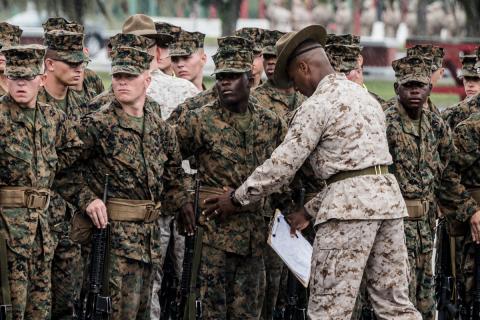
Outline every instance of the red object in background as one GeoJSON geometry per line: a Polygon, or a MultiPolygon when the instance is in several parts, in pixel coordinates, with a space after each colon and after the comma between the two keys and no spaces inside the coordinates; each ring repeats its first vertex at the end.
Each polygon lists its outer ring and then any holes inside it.
{"type": "Polygon", "coordinates": [[[265,17],[265,1],[263,0],[259,0],[258,15],[258,16],[260,19],[264,19],[265,17]]]}
{"type": "Polygon", "coordinates": [[[475,38],[457,39],[444,40],[434,39],[412,38],[406,40],[406,47],[408,48],[418,44],[432,44],[436,46],[443,47],[445,51],[444,63],[444,67],[449,70],[457,85],[443,86],[436,86],[432,91],[436,93],[451,94],[458,94],[462,101],[466,96],[464,89],[462,80],[458,78],[458,72],[461,68],[461,63],[459,57],[459,53],[468,54],[472,54],[480,44],[480,39],[475,38]]]}
{"type": "Polygon", "coordinates": [[[249,7],[248,0],[242,0],[241,4],[240,5],[240,13],[239,17],[244,19],[248,18],[248,9],[249,7]]]}

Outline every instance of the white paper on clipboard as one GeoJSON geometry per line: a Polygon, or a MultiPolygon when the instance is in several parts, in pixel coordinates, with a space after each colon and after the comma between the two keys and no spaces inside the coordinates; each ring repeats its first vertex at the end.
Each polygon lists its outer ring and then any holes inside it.
{"type": "Polygon", "coordinates": [[[304,287],[308,287],[311,269],[311,261],[313,249],[312,245],[306,240],[300,232],[296,232],[297,237],[292,237],[290,234],[290,227],[282,213],[278,210],[276,210],[268,239],[268,243],[284,262],[290,270],[297,278],[301,282],[304,287]]]}

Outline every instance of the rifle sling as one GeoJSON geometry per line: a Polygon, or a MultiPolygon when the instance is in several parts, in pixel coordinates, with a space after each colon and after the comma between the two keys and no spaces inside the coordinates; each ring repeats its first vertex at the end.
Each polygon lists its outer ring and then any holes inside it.
{"type": "Polygon", "coordinates": [[[192,263],[190,283],[189,286],[189,294],[187,298],[186,307],[186,311],[184,314],[184,320],[196,320],[196,314],[197,286],[197,282],[202,253],[202,249],[203,233],[204,232],[203,227],[197,226],[197,231],[195,237],[194,254],[192,263]]]}
{"type": "MultiPolygon", "coordinates": [[[[2,305],[11,305],[10,287],[9,284],[8,274],[7,249],[6,240],[4,236],[0,234],[0,276],[2,301],[1,302],[2,305]]],[[[11,319],[12,315],[9,311],[7,314],[7,319],[11,319]]]]}

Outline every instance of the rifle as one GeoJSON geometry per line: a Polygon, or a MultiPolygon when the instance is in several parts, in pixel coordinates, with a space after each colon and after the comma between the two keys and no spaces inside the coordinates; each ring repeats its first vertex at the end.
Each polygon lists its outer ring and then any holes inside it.
{"type": "Polygon", "coordinates": [[[185,235],[185,247],[182,273],[178,309],[178,320],[199,320],[203,318],[201,301],[197,298],[196,291],[196,285],[201,256],[203,232],[203,229],[198,223],[200,212],[199,204],[200,186],[200,181],[197,177],[195,184],[195,191],[194,208],[196,227],[194,235],[185,235]]]}
{"type": "MultiPolygon", "coordinates": [[[[80,315],[81,319],[90,320],[109,320],[112,312],[112,303],[109,294],[109,268],[108,264],[109,258],[110,228],[108,224],[106,228],[95,228],[92,235],[92,246],[88,278],[88,287],[86,304],[80,315]]],[[[108,185],[109,175],[106,174],[103,197],[103,202],[107,204],[108,185]]],[[[81,302],[83,304],[83,298],[81,302]]]]}
{"type": "Polygon", "coordinates": [[[474,254],[474,283],[475,285],[471,297],[471,301],[467,310],[467,315],[466,320],[480,320],[480,245],[476,244],[473,244],[474,254]]]}
{"type": "Polygon", "coordinates": [[[177,319],[178,315],[177,308],[177,301],[178,277],[175,271],[173,257],[172,259],[173,254],[174,240],[173,232],[174,232],[173,228],[175,228],[172,222],[171,229],[171,235],[169,242],[163,267],[163,277],[159,297],[161,313],[160,319],[170,320],[168,319],[177,319]]]}
{"type": "Polygon", "coordinates": [[[8,273],[7,252],[6,240],[3,235],[0,235],[0,288],[1,292],[0,309],[0,320],[12,320],[12,308],[10,294],[10,289],[8,277],[8,273]]]}
{"type": "MultiPolygon", "coordinates": [[[[305,295],[304,299],[300,299],[298,292],[302,286],[297,279],[293,273],[289,269],[288,273],[287,288],[287,305],[283,317],[284,320],[307,320],[307,302],[306,304],[307,289],[305,289],[305,295]]],[[[304,204],[305,192],[305,188],[301,187],[300,191],[298,205],[301,208],[304,204]]]]}
{"type": "Polygon", "coordinates": [[[454,299],[454,284],[455,280],[452,271],[450,248],[450,238],[447,231],[447,220],[444,218],[439,221],[437,228],[437,238],[438,244],[436,256],[435,284],[436,284],[435,292],[438,314],[438,320],[443,320],[452,319],[457,316],[458,311],[454,299]]]}

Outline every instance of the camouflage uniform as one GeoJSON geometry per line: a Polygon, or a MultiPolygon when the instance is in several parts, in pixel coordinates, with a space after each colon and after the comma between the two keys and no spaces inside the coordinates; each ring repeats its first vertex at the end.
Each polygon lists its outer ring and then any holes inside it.
{"type": "Polygon", "coordinates": [[[461,122],[466,119],[471,115],[475,113],[480,112],[480,94],[477,94],[460,102],[457,104],[449,107],[445,109],[442,113],[442,117],[452,130],[461,122]]]}
{"type": "Polygon", "coordinates": [[[104,85],[101,79],[96,73],[96,72],[88,68],[85,68],[85,73],[83,83],[83,91],[84,93],[89,99],[90,100],[101,93],[105,90],[104,85]]]}
{"type": "MultiPolygon", "coordinates": [[[[20,106],[7,94],[0,101],[0,169],[0,185],[4,187],[51,188],[56,172],[75,161],[76,155],[80,153],[81,142],[66,115],[61,111],[37,100],[33,119],[29,118],[25,109],[20,106]]],[[[1,218],[0,229],[8,244],[7,256],[8,260],[10,285],[14,319],[46,319],[50,318],[52,296],[50,291],[51,267],[56,242],[47,211],[48,203],[47,196],[43,196],[45,201],[41,206],[35,205],[11,206],[0,203],[0,212],[1,218]]],[[[37,46],[18,46],[4,51],[7,63],[6,74],[14,76],[32,76],[42,72],[45,48],[37,46]]]]}
{"type": "MultiPolygon", "coordinates": [[[[258,319],[261,311],[265,286],[265,271],[263,259],[263,249],[266,241],[264,220],[261,206],[250,206],[240,214],[232,216],[221,223],[213,221],[201,221],[205,228],[201,264],[199,275],[201,300],[203,305],[204,319],[258,319]]],[[[221,188],[225,186],[237,187],[251,173],[254,168],[267,158],[283,137],[285,127],[280,119],[272,112],[249,101],[248,111],[251,115],[250,127],[242,133],[236,130],[243,131],[237,126],[236,115],[220,105],[219,99],[214,102],[189,112],[183,128],[176,127],[183,154],[186,158],[195,154],[199,177],[204,187],[221,188]]],[[[251,70],[252,57],[251,50],[252,43],[241,37],[227,37],[219,39],[219,48],[214,57],[217,72],[243,73],[251,70]]]]}
{"type": "MultiPolygon", "coordinates": [[[[112,177],[108,197],[112,198],[150,200],[157,204],[162,200],[162,211],[168,212],[176,210],[185,201],[186,195],[183,186],[180,152],[174,132],[156,113],[156,103],[148,97],[144,106],[143,131],[122,109],[121,105],[116,99],[104,106],[98,111],[83,118],[80,135],[85,144],[87,161],[83,173],[83,182],[78,193],[77,201],[82,211],[103,193],[103,175],[108,174],[112,177]]],[[[111,276],[110,280],[113,309],[112,319],[146,319],[150,317],[150,303],[153,266],[158,267],[161,260],[160,240],[159,228],[155,220],[142,222],[111,220],[111,276]]],[[[148,69],[152,57],[145,51],[129,47],[118,46],[113,50],[112,73],[129,73],[137,75],[148,69]]]]}
{"type": "MultiPolygon", "coordinates": [[[[6,22],[0,22],[0,49],[6,49],[7,47],[14,46],[18,45],[20,42],[20,38],[23,32],[18,26],[12,25],[6,22]]],[[[7,94],[6,88],[0,85],[0,97],[7,94]]],[[[2,69],[0,76],[4,79],[4,74],[2,69]]]]}
{"type": "MultiPolygon", "coordinates": [[[[305,205],[306,210],[313,218],[317,229],[312,260],[311,290],[308,307],[309,317],[313,319],[350,319],[364,270],[366,273],[367,286],[376,314],[385,319],[422,319],[408,298],[407,271],[408,258],[403,230],[403,218],[408,214],[394,175],[381,173],[360,175],[332,182],[305,205]]],[[[326,180],[341,172],[392,164],[385,132],[385,118],[378,103],[366,92],[350,81],[342,74],[330,74],[320,81],[314,94],[298,109],[283,143],[276,149],[271,158],[265,161],[235,192],[235,198],[244,206],[252,204],[267,195],[278,190],[289,181],[305,161],[309,162],[318,178],[326,180]]]]}
{"type": "Polygon", "coordinates": [[[268,80],[262,84],[254,89],[251,95],[256,98],[258,102],[259,106],[266,108],[274,112],[281,118],[286,122],[288,122],[289,115],[305,101],[305,97],[300,92],[296,91],[292,94],[287,94],[276,88],[274,84],[271,80],[268,80]]]}
{"type": "MultiPolygon", "coordinates": [[[[71,319],[73,313],[74,303],[79,296],[79,290],[81,286],[83,266],[80,245],[73,242],[69,236],[70,226],[69,222],[76,208],[60,197],[58,193],[53,193],[49,210],[52,229],[55,233],[57,242],[52,268],[52,318],[71,319]]],[[[45,44],[48,50],[56,55],[59,60],[69,62],[83,62],[86,58],[83,52],[83,34],[77,31],[83,32],[83,26],[68,22],[62,18],[51,18],[44,23],[45,35],[45,44]],[[67,29],[75,31],[65,31],[67,29]]],[[[89,98],[79,94],[73,89],[68,87],[64,100],[57,100],[48,93],[48,88],[44,86],[40,91],[37,100],[63,111],[72,122],[78,123],[82,116],[92,111],[87,104],[89,98]]],[[[55,178],[54,189],[58,192],[65,192],[71,182],[69,170],[60,174],[55,178]]]]}

